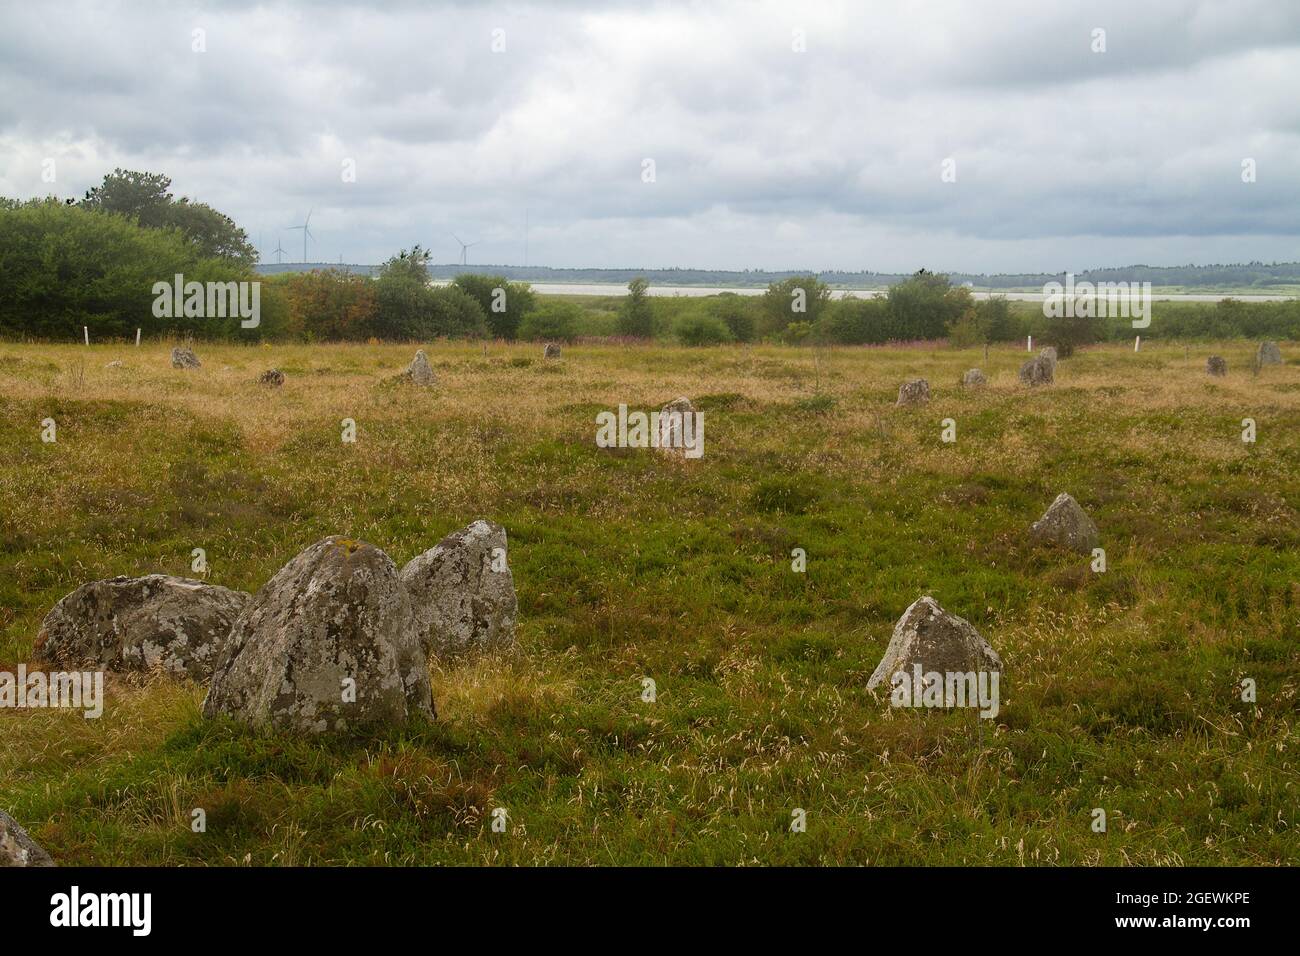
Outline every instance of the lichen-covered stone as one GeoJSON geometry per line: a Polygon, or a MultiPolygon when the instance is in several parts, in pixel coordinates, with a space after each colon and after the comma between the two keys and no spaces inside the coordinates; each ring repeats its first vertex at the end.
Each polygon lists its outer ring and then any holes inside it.
{"type": "Polygon", "coordinates": [[[171,352],[171,363],[173,368],[184,369],[192,369],[201,367],[201,364],[194,351],[187,346],[179,346],[173,348],[171,352]]]}
{"type": "Polygon", "coordinates": [[[1054,368],[1058,360],[1058,352],[1056,348],[1052,346],[1047,346],[1040,351],[1039,355],[1051,362],[1054,368]]]}
{"type": "Polygon", "coordinates": [[[920,405],[930,402],[930,389],[927,379],[917,379],[902,383],[899,388],[897,402],[898,406],[920,405]]]}
{"type": "Polygon", "coordinates": [[[261,374],[258,379],[258,383],[266,387],[278,388],[284,385],[285,381],[285,376],[283,372],[277,369],[270,369],[261,374]]]}
{"type": "Polygon", "coordinates": [[[235,623],[216,666],[203,710],[205,716],[229,715],[252,726],[311,733],[358,730],[365,727],[401,725],[416,717],[434,717],[427,662],[414,628],[410,600],[391,559],[381,550],[365,542],[333,536],[314,544],[290,561],[256,594],[235,623]]]}
{"type": "Polygon", "coordinates": [[[997,653],[969,622],[944,610],[932,597],[923,596],[909,606],[895,626],[891,640],[880,662],[868,681],[868,690],[873,690],[883,683],[888,689],[894,675],[901,671],[910,676],[915,665],[920,665],[923,673],[936,672],[940,673],[1001,672],[1003,665],[997,653]]]}
{"type": "Polygon", "coordinates": [[[1227,375],[1227,364],[1225,359],[1219,356],[1211,356],[1207,358],[1206,367],[1206,373],[1212,376],[1221,377],[1227,375]]]}
{"type": "Polygon", "coordinates": [[[4,811],[0,811],[0,868],[9,867],[51,867],[55,865],[48,853],[35,842],[17,822],[4,811]]]}
{"type": "Polygon", "coordinates": [[[703,448],[703,418],[688,397],[680,396],[662,407],[659,414],[658,427],[657,450],[660,454],[673,458],[684,459],[701,457],[703,448]]]}
{"type": "Polygon", "coordinates": [[[1029,360],[1022,365],[1019,371],[1020,380],[1031,387],[1036,386],[1052,384],[1054,379],[1055,362],[1046,356],[1040,355],[1029,360]]]}
{"type": "Polygon", "coordinates": [[[1275,364],[1282,364],[1283,361],[1280,349],[1276,342],[1266,341],[1259,344],[1257,351],[1257,361],[1260,366],[1275,364]]]}
{"type": "Polygon", "coordinates": [[[209,679],[220,649],[233,624],[250,599],[249,594],[185,578],[156,574],[136,578],[121,576],[82,585],[55,604],[42,623],[36,642],[36,659],[46,662],[119,671],[160,671],[201,682],[209,679]]]}
{"type": "Polygon", "coordinates": [[[987,384],[987,379],[981,369],[973,368],[968,370],[963,374],[962,383],[963,387],[981,387],[987,384]]]}
{"type": "Polygon", "coordinates": [[[407,368],[404,374],[412,383],[422,386],[430,386],[436,384],[436,377],[423,349],[417,351],[414,358],[407,368]]]}
{"type": "Polygon", "coordinates": [[[561,347],[555,343],[547,343],[544,348],[544,359],[559,359],[561,356],[561,347]]]}
{"type": "Polygon", "coordinates": [[[1067,493],[1061,493],[1040,519],[1030,527],[1030,540],[1037,545],[1050,545],[1088,554],[1099,544],[1099,533],[1096,526],[1073,497],[1067,493]]]}
{"type": "Polygon", "coordinates": [[[512,575],[507,562],[507,536],[504,528],[492,522],[480,520],[444,538],[438,545],[412,559],[399,574],[410,598],[415,627],[426,656],[453,658],[469,651],[486,650],[514,644],[517,619],[517,598],[512,575]]]}

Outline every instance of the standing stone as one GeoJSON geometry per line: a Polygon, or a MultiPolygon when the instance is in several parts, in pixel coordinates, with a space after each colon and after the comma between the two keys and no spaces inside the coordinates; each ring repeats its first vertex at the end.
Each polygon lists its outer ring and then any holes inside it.
{"type": "Polygon", "coordinates": [[[882,684],[891,688],[894,675],[901,672],[911,679],[916,665],[920,665],[922,673],[1001,673],[1003,665],[998,654],[967,620],[946,612],[931,596],[923,596],[913,603],[896,623],[890,643],[867,685],[869,691],[882,684]]]}
{"type": "Polygon", "coordinates": [[[260,375],[258,379],[258,383],[264,386],[275,388],[282,387],[285,381],[285,377],[282,371],[275,369],[270,369],[260,375]]]}
{"type": "Polygon", "coordinates": [[[189,346],[177,346],[172,349],[171,354],[171,363],[173,368],[184,369],[194,369],[202,366],[194,351],[189,346]]]}
{"type": "Polygon", "coordinates": [[[120,360],[113,360],[108,363],[103,367],[108,368],[119,368],[123,367],[123,362],[120,360]]]}
{"type": "Polygon", "coordinates": [[[416,716],[434,717],[427,661],[413,626],[410,600],[391,559],[382,550],[362,541],[331,536],[311,546],[290,561],[256,594],[235,623],[216,666],[203,710],[206,718],[225,714],[252,726],[311,733],[355,730],[363,727],[403,725],[416,716]]]}
{"type": "Polygon", "coordinates": [[[927,379],[917,379],[905,382],[900,385],[896,404],[899,406],[920,405],[928,403],[930,399],[930,391],[927,379]]]}
{"type": "Polygon", "coordinates": [[[559,345],[555,343],[547,343],[544,348],[544,359],[559,359],[561,356],[561,349],[559,345]]]}
{"type": "Polygon", "coordinates": [[[660,454],[682,459],[701,456],[703,449],[703,418],[688,397],[680,396],[660,409],[658,426],[657,449],[660,454]]]}
{"type": "Polygon", "coordinates": [[[1031,387],[1052,384],[1054,380],[1054,361],[1043,355],[1039,355],[1023,364],[1018,372],[1020,380],[1031,387]]]}
{"type": "Polygon", "coordinates": [[[1226,376],[1227,372],[1227,364],[1225,359],[1219,356],[1211,356],[1207,358],[1206,367],[1206,371],[1208,375],[1219,377],[1226,376]]]}
{"type": "Polygon", "coordinates": [[[962,379],[962,385],[965,387],[981,387],[987,384],[987,380],[981,369],[974,368],[965,372],[962,379]]]}
{"type": "Polygon", "coordinates": [[[17,822],[4,811],[0,811],[0,868],[9,867],[51,867],[56,866],[48,853],[35,842],[17,822]]]}
{"type": "Polygon", "coordinates": [[[1067,493],[1061,493],[1040,519],[1030,527],[1030,541],[1036,545],[1050,545],[1088,554],[1099,545],[1099,533],[1096,526],[1073,497],[1067,493]]]}
{"type": "Polygon", "coordinates": [[[1281,354],[1280,349],[1276,342],[1266,341],[1259,344],[1257,352],[1257,364],[1261,366],[1276,364],[1282,364],[1283,360],[1281,354]]]}
{"type": "Polygon", "coordinates": [[[488,650],[514,644],[517,619],[517,596],[507,560],[507,535],[503,526],[479,519],[467,527],[444,538],[438,545],[412,559],[401,571],[400,578],[410,599],[415,628],[426,657],[452,658],[470,651],[488,650]]]}
{"type": "Polygon", "coordinates": [[[1047,346],[1040,351],[1039,355],[1051,362],[1054,368],[1058,360],[1058,352],[1056,348],[1051,346],[1047,346]]]}
{"type": "Polygon", "coordinates": [[[174,576],[155,574],[134,578],[122,576],[84,584],[56,603],[43,621],[36,640],[35,657],[42,662],[106,669],[112,671],[151,671],[158,668],[174,677],[188,677],[198,682],[206,682],[234,622],[251,598],[247,593],[174,576]]]}
{"type": "Polygon", "coordinates": [[[405,374],[413,384],[423,386],[430,386],[436,384],[436,377],[423,349],[417,351],[416,355],[407,368],[405,374]]]}

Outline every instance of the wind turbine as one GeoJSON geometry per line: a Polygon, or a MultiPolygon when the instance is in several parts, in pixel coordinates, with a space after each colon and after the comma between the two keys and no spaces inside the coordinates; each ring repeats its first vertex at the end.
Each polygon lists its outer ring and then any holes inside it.
{"type": "Polygon", "coordinates": [[[461,252],[460,265],[467,265],[467,249],[477,244],[481,241],[477,241],[470,243],[466,243],[461,240],[453,233],[452,234],[461,247],[461,252]]]}
{"type": "Polygon", "coordinates": [[[277,256],[277,264],[281,264],[283,260],[282,257],[287,251],[283,249],[279,238],[277,236],[277,248],[273,251],[277,256]]]}
{"type": "Polygon", "coordinates": [[[314,239],[314,236],[310,233],[309,228],[310,216],[314,210],[310,210],[303,225],[286,227],[289,229],[299,229],[303,230],[303,263],[307,263],[307,241],[309,237],[314,239]]]}

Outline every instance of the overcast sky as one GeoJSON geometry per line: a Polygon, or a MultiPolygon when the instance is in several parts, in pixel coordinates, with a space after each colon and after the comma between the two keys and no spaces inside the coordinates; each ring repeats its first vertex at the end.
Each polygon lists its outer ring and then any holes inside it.
{"type": "Polygon", "coordinates": [[[522,264],[528,218],[528,263],[553,266],[1000,271],[1052,271],[1108,265],[1300,260],[1300,2],[1169,0],[726,3],[384,3],[371,8],[343,3],[71,3],[0,2],[0,196],[80,195],[115,166],[167,173],[179,193],[210,203],[235,218],[271,262],[277,241],[301,260],[302,234],[286,230],[314,209],[309,260],[370,263],[419,241],[442,263],[459,258],[452,232],[470,242],[469,263],[522,264]],[[1256,182],[1242,182],[1245,159],[1254,160],[1256,182]],[[54,159],[55,182],[41,181],[46,159],[54,159]]]}

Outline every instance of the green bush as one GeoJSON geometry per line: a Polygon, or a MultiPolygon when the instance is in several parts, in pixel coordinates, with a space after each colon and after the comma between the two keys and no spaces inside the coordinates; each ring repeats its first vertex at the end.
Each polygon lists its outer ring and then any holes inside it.
{"type": "Polygon", "coordinates": [[[708,301],[707,309],[710,315],[722,321],[726,326],[734,340],[740,342],[750,342],[755,339],[757,328],[756,315],[759,304],[754,297],[744,296],[733,293],[723,293],[708,301]]]}
{"type": "Polygon", "coordinates": [[[79,207],[48,198],[0,208],[0,333],[30,335],[43,338],[81,338],[84,325],[93,337],[132,338],[139,327],[148,335],[182,333],[203,336],[261,338],[259,329],[240,330],[239,318],[175,318],[154,316],[155,282],[171,284],[178,273],[188,282],[254,281],[257,277],[233,260],[202,257],[196,245],[174,228],[144,228],[125,216],[79,207]]]}
{"type": "Polygon", "coordinates": [[[681,316],[674,325],[674,334],[680,343],[687,346],[705,346],[722,344],[733,340],[733,336],[724,321],[710,314],[697,312],[681,316]]]}
{"type": "Polygon", "coordinates": [[[544,300],[523,318],[518,330],[518,338],[530,341],[570,341],[576,337],[578,328],[582,318],[582,308],[568,301],[544,300]]]}
{"type": "Polygon", "coordinates": [[[463,274],[456,277],[452,284],[474,298],[485,316],[490,334],[497,338],[512,340],[518,336],[520,327],[524,319],[536,306],[536,297],[528,283],[508,281],[505,277],[479,274],[463,274]]]}

